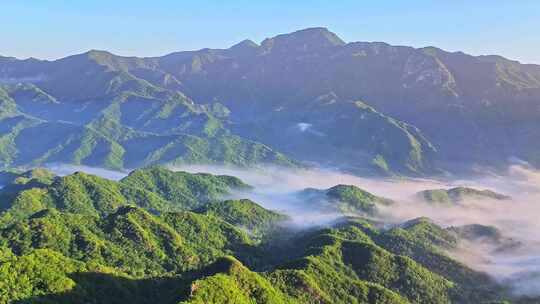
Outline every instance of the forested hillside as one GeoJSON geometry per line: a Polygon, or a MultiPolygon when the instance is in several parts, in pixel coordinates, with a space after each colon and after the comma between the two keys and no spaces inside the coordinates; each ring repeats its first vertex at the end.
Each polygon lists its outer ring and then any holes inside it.
{"type": "Polygon", "coordinates": [[[378,204],[391,207],[393,202],[353,186],[338,185],[326,190],[308,189],[299,194],[315,205],[348,213],[356,209],[358,216],[343,216],[329,225],[319,226],[299,230],[288,223],[290,217],[277,211],[268,210],[250,199],[225,199],[236,191],[250,191],[251,187],[235,177],[170,171],[157,166],[134,171],[118,182],[79,172],[61,178],[41,168],[26,172],[9,171],[1,175],[6,186],[0,190],[2,201],[0,217],[0,303],[319,303],[492,303],[513,297],[508,290],[484,274],[473,270],[450,257],[446,252],[456,246],[461,238],[471,238],[476,230],[471,227],[444,229],[426,219],[419,219],[391,227],[383,226],[369,219],[378,204]]]}

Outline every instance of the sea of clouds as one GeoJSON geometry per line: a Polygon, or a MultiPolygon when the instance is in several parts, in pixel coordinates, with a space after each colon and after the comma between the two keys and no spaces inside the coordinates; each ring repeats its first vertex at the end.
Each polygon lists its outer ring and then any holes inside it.
{"type": "MultiPolygon", "coordinates": [[[[306,188],[326,189],[339,184],[354,185],[377,195],[392,199],[397,203],[382,209],[377,219],[392,225],[420,217],[428,217],[443,227],[459,226],[471,224],[479,224],[497,227],[504,237],[515,241],[521,245],[507,250],[500,250],[493,244],[479,240],[471,242],[463,241],[457,250],[449,253],[476,270],[485,272],[502,282],[513,286],[516,293],[530,295],[540,295],[540,172],[524,165],[512,165],[506,172],[497,174],[487,171],[472,178],[418,179],[365,178],[329,169],[292,169],[269,166],[248,169],[218,166],[192,166],[170,167],[172,169],[196,173],[201,172],[238,177],[253,187],[252,191],[233,193],[232,198],[249,198],[267,208],[287,214],[291,217],[291,224],[298,228],[309,227],[331,223],[343,215],[315,208],[296,194],[306,188]],[[480,189],[487,189],[503,194],[511,196],[512,200],[466,200],[458,204],[442,205],[431,204],[424,201],[416,194],[420,191],[430,189],[447,189],[457,186],[465,186],[480,189]]],[[[96,168],[56,164],[48,167],[59,175],[70,174],[77,171],[82,171],[118,181],[129,173],[96,168]]]]}
{"type": "Polygon", "coordinates": [[[427,217],[443,227],[459,226],[477,224],[496,227],[505,238],[513,240],[521,245],[507,250],[501,250],[494,244],[477,240],[471,242],[463,240],[458,249],[449,254],[477,270],[486,272],[503,283],[512,285],[517,294],[540,295],[540,172],[523,165],[512,165],[506,172],[496,174],[488,171],[470,178],[420,179],[383,179],[359,177],[329,169],[287,169],[269,166],[255,169],[244,169],[214,166],[191,166],[177,167],[173,169],[191,172],[202,172],[237,176],[254,187],[254,191],[235,195],[252,199],[267,208],[283,212],[291,216],[295,226],[304,227],[330,223],[342,215],[319,210],[312,207],[294,194],[306,188],[326,189],[339,184],[355,185],[374,194],[395,200],[396,204],[383,208],[377,220],[382,220],[390,224],[397,224],[420,217],[427,217]],[[417,193],[422,190],[435,189],[448,189],[458,186],[466,186],[482,190],[487,189],[503,194],[511,196],[511,200],[468,199],[457,204],[443,205],[431,204],[420,199],[417,193]]]}

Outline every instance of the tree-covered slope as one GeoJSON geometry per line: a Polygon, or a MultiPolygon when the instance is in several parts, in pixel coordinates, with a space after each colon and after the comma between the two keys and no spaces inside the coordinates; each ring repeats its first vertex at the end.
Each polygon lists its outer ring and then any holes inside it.
{"type": "MultiPolygon", "coordinates": [[[[3,166],[37,164],[55,161],[120,168],[127,168],[158,163],[204,163],[231,164],[243,166],[261,163],[291,165],[291,161],[277,149],[302,160],[336,164],[341,160],[346,168],[363,172],[388,174],[397,173],[421,174],[433,170],[432,159],[436,150],[416,127],[383,114],[361,102],[336,96],[331,90],[315,95],[299,96],[302,106],[297,107],[261,106],[260,102],[268,97],[248,88],[256,100],[247,102],[245,108],[239,108],[225,96],[200,96],[200,81],[204,81],[212,93],[214,80],[206,82],[203,75],[191,70],[198,65],[204,74],[208,64],[212,62],[219,64],[226,58],[240,59],[251,54],[247,45],[239,45],[228,50],[212,50],[174,54],[160,58],[146,58],[122,57],[101,51],[92,51],[50,62],[8,60],[0,61],[0,67],[6,67],[0,78],[22,79],[2,86],[10,119],[0,123],[6,126],[6,144],[11,149],[0,161],[3,166]],[[31,135],[38,127],[51,138],[46,145],[35,151],[23,151],[31,135]],[[17,128],[7,128],[13,118],[24,119],[25,124],[19,123],[17,128]],[[314,125],[313,132],[305,132],[303,125],[314,125]],[[181,81],[188,74],[197,79],[181,81]],[[33,78],[27,74],[37,74],[43,77],[33,78]],[[306,157],[305,151],[311,151],[312,156],[306,157]],[[61,133],[60,138],[52,136],[61,133]],[[334,157],[325,159],[331,153],[334,157]]],[[[242,100],[246,98],[243,93],[238,95],[236,84],[232,82],[230,98],[242,100]]],[[[230,73],[229,77],[236,78],[236,73],[230,73]]],[[[295,47],[294,38],[289,46],[295,47]]],[[[280,99],[289,100],[292,96],[280,99]]]]}
{"type": "Polygon", "coordinates": [[[373,238],[376,243],[390,252],[410,257],[431,271],[444,277],[456,284],[452,292],[452,296],[457,303],[471,301],[472,302],[485,301],[487,296],[491,296],[496,297],[500,296],[499,292],[504,292],[503,288],[497,285],[495,281],[486,274],[475,271],[450,257],[448,252],[456,248],[459,240],[454,234],[442,228],[435,224],[427,218],[420,218],[412,220],[392,229],[374,234],[373,238]]]}
{"type": "Polygon", "coordinates": [[[265,209],[256,203],[248,199],[242,199],[238,200],[228,200],[220,202],[215,202],[204,206],[196,211],[204,214],[216,216],[230,223],[245,229],[250,233],[256,236],[260,236],[273,233],[277,229],[286,222],[289,218],[288,216],[277,212],[265,209]]]}
{"type": "Polygon", "coordinates": [[[511,197],[488,190],[478,190],[473,188],[463,187],[457,187],[449,189],[441,189],[425,190],[418,193],[418,196],[424,200],[430,203],[447,204],[457,203],[468,200],[509,200],[511,197]]]}
{"type": "MultiPolygon", "coordinates": [[[[226,50],[203,50],[192,52],[179,52],[155,59],[161,68],[174,76],[190,89],[190,96],[195,99],[218,100],[226,105],[240,122],[251,121],[257,124],[262,116],[270,114],[308,112],[319,96],[336,96],[328,101],[337,104],[361,99],[380,112],[418,127],[437,149],[436,160],[450,164],[445,168],[458,170],[451,165],[480,163],[484,165],[505,166],[511,156],[538,164],[538,106],[540,82],[540,66],[524,64],[498,56],[473,56],[460,52],[448,52],[434,47],[418,48],[391,45],[381,42],[366,42],[336,43],[335,34],[324,28],[310,28],[268,38],[259,44],[245,43],[226,50]]],[[[311,123],[313,130],[320,130],[325,124],[325,120],[289,121],[279,120],[285,128],[301,122],[311,123]]],[[[343,107],[342,116],[352,115],[350,107],[343,107]]],[[[329,115],[328,120],[339,124],[339,116],[329,115]]],[[[345,135],[352,128],[339,128],[345,135]]],[[[368,134],[363,141],[369,141],[372,133],[368,134]]],[[[352,146],[355,137],[348,137],[352,146]]],[[[359,121],[362,115],[354,115],[359,121]]]]}
{"type": "Polygon", "coordinates": [[[395,46],[380,42],[345,42],[325,28],[310,28],[268,38],[260,43],[244,41],[227,49],[205,49],[175,53],[153,58],[124,57],[96,50],[52,61],[2,57],[0,63],[0,141],[2,165],[50,162],[51,153],[64,162],[106,165],[110,167],[131,167],[159,162],[197,163],[229,163],[241,165],[264,162],[288,163],[286,157],[272,149],[285,152],[301,160],[313,161],[363,172],[421,174],[440,167],[457,172],[456,164],[465,164],[465,170],[473,164],[503,167],[514,157],[539,165],[539,126],[540,66],[519,63],[499,56],[473,56],[459,52],[448,52],[434,47],[418,48],[395,46]],[[64,127],[67,121],[80,129],[69,135],[77,138],[71,149],[83,151],[74,154],[68,150],[59,153],[67,143],[57,138],[50,148],[34,155],[16,152],[27,147],[30,139],[19,132],[40,122],[50,137],[64,127]],[[121,126],[120,141],[110,134],[102,120],[121,126]],[[134,139],[145,140],[146,152],[136,153],[131,149],[134,139]],[[218,157],[204,149],[229,151],[227,156],[218,157]],[[103,152],[91,143],[97,141],[110,145],[103,152]],[[177,135],[175,147],[166,146],[163,142],[171,142],[169,135],[177,135]],[[83,136],[88,127],[99,134],[83,136]],[[21,121],[14,129],[14,119],[21,121]],[[163,148],[169,153],[162,157],[163,148]]]}
{"type": "Polygon", "coordinates": [[[298,196],[308,201],[308,204],[315,208],[320,208],[342,213],[357,213],[371,215],[377,214],[378,210],[381,206],[388,206],[393,203],[391,200],[381,197],[375,195],[352,185],[344,185],[340,184],[325,190],[309,188],[303,190],[298,193],[298,196]]]}
{"type": "MultiPolygon", "coordinates": [[[[77,172],[71,175],[55,178],[51,181],[52,177],[47,174],[47,183],[43,182],[43,177],[32,178],[24,183],[16,183],[10,184],[0,190],[0,197],[2,201],[0,205],[0,225],[6,225],[27,217],[38,211],[50,208],[54,208],[66,212],[88,215],[102,216],[113,212],[121,206],[134,205],[142,207],[153,212],[190,210],[216,200],[236,189],[243,189],[250,187],[237,178],[230,176],[216,176],[208,174],[191,174],[184,172],[175,172],[159,167],[149,167],[151,168],[134,170],[126,177],[118,182],[81,172],[77,172]]],[[[35,170],[22,175],[32,174],[35,170]]],[[[15,181],[21,180],[20,176],[15,181]]]]}
{"type": "MultiPolygon", "coordinates": [[[[377,283],[395,291],[414,303],[488,303],[505,297],[505,291],[492,279],[486,275],[475,271],[449,257],[445,250],[455,246],[456,239],[452,234],[432,223],[425,220],[420,220],[408,223],[403,226],[388,230],[379,229],[365,221],[354,218],[337,224],[334,228],[325,230],[309,235],[296,242],[305,248],[311,248],[307,252],[309,262],[303,262],[308,264],[313,263],[313,256],[322,255],[316,259],[321,264],[320,258],[326,256],[326,267],[314,273],[310,279],[332,286],[341,279],[336,274],[325,279],[326,273],[336,272],[341,266],[336,266],[336,260],[343,259],[347,275],[351,277],[351,270],[362,279],[373,283],[377,283]],[[329,252],[335,255],[331,258],[327,257],[329,252]],[[426,283],[428,287],[419,287],[426,283]],[[411,274],[414,278],[407,278],[411,274]]],[[[339,300],[335,298],[327,302],[336,303],[363,302],[350,295],[350,289],[342,287],[331,293],[331,296],[342,293],[339,300]]],[[[344,282],[347,286],[351,282],[344,282]]]]}
{"type": "Polygon", "coordinates": [[[341,100],[333,94],[326,94],[315,98],[303,107],[290,109],[286,111],[277,111],[262,115],[258,115],[259,119],[255,122],[241,123],[236,126],[237,132],[255,140],[265,142],[277,147],[298,159],[303,159],[329,165],[336,166],[363,173],[390,174],[396,172],[412,174],[420,174],[434,171],[433,160],[438,151],[416,127],[383,114],[361,101],[350,102],[341,100]]]}
{"type": "MultiPolygon", "coordinates": [[[[131,296],[136,303],[148,303],[150,296],[162,292],[161,298],[171,297],[165,303],[181,300],[191,303],[335,303],[467,303],[479,303],[457,293],[462,284],[435,273],[410,258],[394,254],[377,245],[362,229],[374,229],[351,222],[334,229],[318,231],[294,240],[296,252],[290,255],[292,259],[267,272],[256,273],[233,258],[224,258],[231,253],[241,257],[251,250],[256,251],[248,237],[239,230],[213,217],[188,213],[167,213],[160,218],[136,208],[124,207],[117,212],[105,218],[64,214],[52,211],[43,212],[30,219],[0,231],[4,255],[0,263],[0,269],[6,270],[0,278],[0,283],[8,284],[10,277],[20,288],[4,290],[5,300],[34,298],[79,303],[90,297],[102,299],[103,303],[113,303],[131,296]],[[26,272],[27,267],[35,267],[42,271],[26,272]],[[112,286],[102,289],[103,282],[111,282],[112,286]],[[29,282],[17,282],[24,277],[30,278],[29,282]],[[186,221],[185,216],[199,218],[186,221]],[[45,258],[52,264],[46,266],[45,258]]],[[[483,290],[477,282],[467,287],[473,294],[486,300],[498,298],[494,290],[483,290]]],[[[467,267],[457,264],[461,270],[467,267]]]]}
{"type": "Polygon", "coordinates": [[[455,226],[448,227],[446,230],[460,240],[472,243],[481,243],[493,248],[491,252],[503,252],[518,249],[524,245],[522,241],[505,235],[501,230],[494,226],[483,225],[479,224],[467,224],[469,225],[455,226]]]}
{"type": "MultiPolygon", "coordinates": [[[[101,303],[117,303],[128,299],[135,303],[147,303],[158,298],[164,303],[174,303],[181,301],[190,303],[290,303],[479,303],[456,292],[460,285],[434,273],[409,258],[393,254],[376,245],[364,236],[356,236],[354,240],[338,237],[339,231],[326,231],[310,236],[309,240],[301,239],[297,243],[306,243],[302,257],[288,262],[273,270],[262,273],[254,272],[234,258],[217,257],[214,262],[193,271],[183,272],[174,276],[161,276],[163,269],[154,267],[157,272],[148,277],[146,272],[127,274],[121,271],[123,267],[99,265],[97,258],[87,261],[67,257],[51,249],[31,249],[25,254],[12,253],[11,249],[5,248],[0,263],[0,284],[17,287],[4,289],[2,296],[4,301],[24,300],[43,301],[58,303],[82,303],[90,299],[99,299],[101,303]]],[[[487,302],[499,298],[493,289],[475,290],[480,299],[487,302]]],[[[148,257],[139,257],[129,262],[131,267],[142,260],[144,265],[153,265],[148,257]]],[[[476,282],[468,288],[479,287],[476,282]]],[[[124,260],[136,257],[127,255],[124,260]]],[[[178,258],[177,254],[169,259],[178,258]]]]}
{"type": "Polygon", "coordinates": [[[287,225],[287,216],[267,209],[248,199],[224,200],[234,189],[250,190],[248,186],[235,177],[170,171],[159,166],[134,171],[122,180],[113,181],[80,172],[62,177],[53,177],[50,172],[41,169],[25,172],[12,172],[6,175],[12,181],[5,188],[0,235],[0,303],[156,303],[352,303],[489,303],[514,297],[508,290],[483,273],[478,272],[453,259],[448,253],[455,248],[460,240],[488,239],[506,244],[505,239],[487,227],[453,227],[445,229],[423,217],[390,227],[364,217],[372,207],[383,204],[392,209],[391,202],[352,186],[339,185],[325,190],[307,190],[325,199],[323,203],[306,197],[308,205],[326,204],[327,210],[343,210],[348,214],[352,207],[358,215],[339,219],[325,226],[302,229],[287,225]]]}
{"type": "Polygon", "coordinates": [[[183,205],[185,209],[193,209],[209,202],[210,201],[219,199],[228,194],[233,190],[245,190],[251,187],[235,177],[223,175],[214,175],[202,173],[193,174],[185,172],[175,172],[159,167],[151,167],[151,168],[132,171],[129,175],[119,182],[123,185],[138,189],[143,189],[157,194],[164,199],[183,205]]]}
{"type": "MultiPolygon", "coordinates": [[[[229,110],[219,104],[196,104],[180,92],[157,87],[133,76],[128,77],[118,76],[111,79],[109,85],[98,84],[103,95],[94,99],[88,96],[75,103],[67,102],[59,96],[54,97],[36,85],[27,83],[4,86],[0,96],[4,113],[0,118],[0,167],[33,165],[56,162],[102,166],[116,169],[138,167],[152,164],[167,163],[178,165],[187,163],[212,164],[227,164],[246,166],[261,163],[270,163],[288,166],[294,164],[287,157],[263,144],[240,137],[229,130],[227,117],[229,110]]],[[[106,74],[123,73],[111,71],[101,71],[106,74]]]]}
{"type": "Polygon", "coordinates": [[[213,217],[207,217],[188,212],[165,214],[161,216],[156,216],[137,208],[126,206],[119,208],[116,212],[101,218],[76,214],[61,213],[53,210],[41,211],[27,220],[21,221],[1,231],[0,244],[11,249],[15,254],[23,255],[42,248],[54,250],[64,255],[81,261],[113,267],[125,273],[137,276],[144,276],[169,273],[175,273],[198,268],[225,254],[230,254],[241,249],[248,250],[251,243],[249,237],[233,226],[213,217]]]}
{"type": "Polygon", "coordinates": [[[191,282],[189,295],[180,303],[185,304],[201,304],[212,303],[237,304],[259,303],[263,304],[298,303],[293,298],[274,286],[269,280],[257,273],[251,271],[240,262],[232,257],[224,257],[219,260],[204,270],[207,274],[206,276],[191,282]]]}

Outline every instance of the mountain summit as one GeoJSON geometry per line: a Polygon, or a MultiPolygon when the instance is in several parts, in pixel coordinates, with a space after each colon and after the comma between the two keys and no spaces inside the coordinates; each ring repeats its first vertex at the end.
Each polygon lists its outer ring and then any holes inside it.
{"type": "Polygon", "coordinates": [[[278,52],[283,51],[306,51],[304,52],[315,51],[330,47],[342,46],[346,43],[336,35],[325,28],[317,27],[319,28],[310,28],[298,31],[288,34],[284,34],[271,38],[266,39],[260,44],[263,48],[278,52]]]}
{"type": "Polygon", "coordinates": [[[169,161],[195,163],[233,161],[236,165],[261,161],[257,148],[266,151],[262,159],[284,160],[285,155],[298,160],[340,167],[360,172],[423,174],[439,169],[454,171],[476,164],[504,168],[510,158],[517,158],[540,167],[540,66],[523,64],[497,56],[473,56],[458,52],[449,52],[433,47],[420,49],[377,42],[345,42],[325,28],[310,28],[266,39],[259,45],[247,39],[227,49],[206,49],[176,53],[154,58],[122,57],[103,51],[94,51],[53,61],[0,59],[0,97],[3,105],[0,125],[3,137],[0,163],[4,166],[27,164],[31,162],[63,161],[99,165],[149,163],[169,161]],[[28,145],[29,127],[44,121],[52,125],[44,150],[23,152],[28,145]],[[58,128],[73,131],[81,143],[108,142],[106,151],[87,152],[94,148],[69,146],[57,136],[58,128]],[[131,155],[133,147],[140,147],[143,142],[154,148],[141,154],[131,155]],[[84,132],[94,133],[102,139],[88,140],[84,132]],[[38,103],[46,95],[53,103],[38,103]],[[72,151],[66,154],[57,151],[72,151]]]}

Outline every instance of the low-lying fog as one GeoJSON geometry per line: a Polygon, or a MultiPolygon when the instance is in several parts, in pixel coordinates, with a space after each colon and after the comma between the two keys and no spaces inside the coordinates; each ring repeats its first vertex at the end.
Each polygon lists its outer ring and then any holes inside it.
{"type": "MultiPolygon", "coordinates": [[[[202,172],[237,176],[250,185],[254,186],[254,190],[247,193],[235,193],[235,197],[249,198],[269,209],[280,211],[291,216],[293,225],[300,227],[323,225],[337,219],[341,214],[331,214],[307,207],[294,192],[308,188],[324,189],[340,184],[354,185],[380,196],[392,199],[397,203],[381,210],[379,219],[392,224],[396,224],[419,217],[429,217],[436,223],[444,227],[477,224],[496,226],[504,236],[522,244],[506,250],[499,250],[492,243],[479,241],[461,243],[460,249],[450,253],[456,258],[475,269],[487,272],[496,278],[514,286],[517,294],[540,295],[540,172],[530,169],[525,166],[517,165],[509,167],[505,175],[489,173],[470,179],[439,180],[421,179],[379,179],[359,177],[327,169],[287,169],[268,166],[250,170],[213,166],[185,166],[171,168],[194,173],[202,172]],[[475,201],[471,200],[448,206],[439,206],[424,202],[416,196],[417,192],[428,189],[451,188],[457,186],[465,186],[480,189],[489,189],[499,193],[511,196],[512,200],[495,201],[489,200],[475,201]]],[[[94,168],[56,165],[49,168],[61,175],[82,171],[117,180],[123,177],[126,173],[94,168]]]]}
{"type": "Polygon", "coordinates": [[[240,194],[260,203],[267,208],[281,211],[290,215],[296,225],[324,224],[338,218],[339,214],[322,213],[312,208],[306,208],[293,193],[309,187],[324,189],[340,184],[355,185],[374,194],[392,199],[398,203],[382,209],[380,220],[395,224],[419,217],[429,217],[436,223],[444,227],[478,224],[495,226],[502,232],[503,236],[522,243],[514,249],[500,250],[490,243],[478,241],[461,243],[460,250],[451,253],[454,257],[474,268],[488,273],[500,280],[513,285],[518,294],[540,294],[540,173],[522,166],[510,166],[505,175],[488,174],[472,179],[448,180],[412,179],[382,179],[364,178],[325,169],[294,170],[272,167],[259,168],[258,170],[247,170],[206,166],[187,166],[174,169],[192,172],[203,172],[238,176],[247,183],[255,187],[255,191],[245,194],[240,194]],[[439,206],[424,202],[416,196],[417,192],[428,189],[451,188],[457,186],[465,186],[481,189],[487,189],[513,197],[510,201],[483,200],[479,201],[469,200],[450,206],[439,206]]]}

